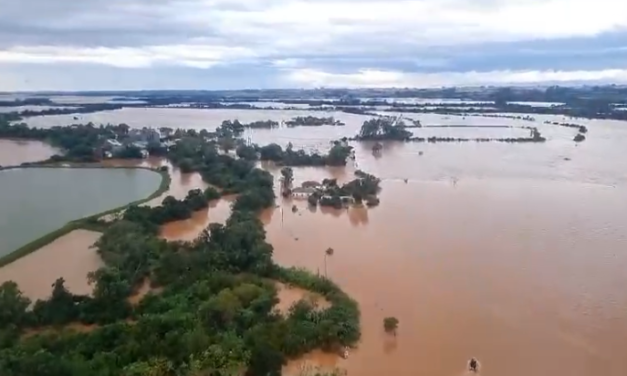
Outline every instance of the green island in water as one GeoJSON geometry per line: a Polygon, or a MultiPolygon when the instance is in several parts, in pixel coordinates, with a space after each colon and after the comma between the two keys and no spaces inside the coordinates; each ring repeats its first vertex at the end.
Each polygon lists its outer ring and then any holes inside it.
{"type": "MultiPolygon", "coordinates": [[[[190,132],[163,155],[181,170],[198,172],[211,187],[204,190],[191,190],[182,201],[168,195],[158,207],[138,206],[147,199],[107,211],[123,213],[112,221],[102,220],[102,213],[70,222],[64,227],[5,257],[5,264],[33,251],[73,229],[84,228],[104,232],[95,245],[105,265],[87,276],[94,286],[92,295],[74,295],[65,287],[63,278],[57,279],[47,300],[30,301],[15,282],[8,281],[0,286],[0,372],[3,376],[37,376],[242,375],[279,375],[285,362],[316,349],[339,352],[355,345],[360,338],[360,313],[357,303],[329,279],[303,270],[278,266],[272,259],[273,248],[266,240],[263,225],[256,214],[275,205],[274,180],[270,173],[254,166],[260,156],[287,165],[345,165],[351,148],[338,142],[326,156],[310,155],[288,149],[239,145],[237,158],[219,152],[224,139],[238,138],[226,125],[218,135],[200,135],[190,132]],[[158,237],[159,226],[172,221],[186,219],[224,194],[236,194],[231,215],[225,224],[212,224],[193,242],[169,242],[158,237]],[[306,300],[297,301],[285,315],[275,310],[278,302],[277,282],[319,293],[331,304],[324,308],[306,300]],[[129,299],[147,282],[153,290],[136,303],[129,299]]],[[[378,191],[378,179],[362,172],[354,181],[340,187],[333,180],[314,194],[330,198],[330,206],[337,205],[336,195],[351,195],[360,198],[378,191]]],[[[88,154],[76,147],[69,153],[34,165],[40,167],[58,167],[62,162],[78,167],[88,154]]],[[[42,168],[44,174],[68,174],[70,169],[42,168]]],[[[1,172],[7,174],[39,172],[38,168],[1,172]]],[[[170,181],[168,176],[152,196],[165,190],[170,181]]],[[[61,131],[73,133],[80,142],[80,130],[75,128],[61,131]]],[[[75,214],[91,213],[96,206],[75,214]]],[[[284,176],[291,176],[290,170],[283,169],[284,176]]],[[[102,127],[92,132],[108,132],[102,127]]],[[[283,181],[284,188],[288,188],[290,181],[283,181]]]]}

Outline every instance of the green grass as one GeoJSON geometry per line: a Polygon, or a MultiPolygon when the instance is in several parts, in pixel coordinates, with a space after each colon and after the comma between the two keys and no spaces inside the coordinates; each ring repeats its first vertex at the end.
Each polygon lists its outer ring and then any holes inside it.
{"type": "Polygon", "coordinates": [[[139,205],[160,196],[169,189],[171,181],[168,171],[163,171],[146,167],[117,166],[87,165],[71,165],[67,166],[51,165],[37,165],[33,166],[15,166],[4,169],[21,168],[76,168],[91,169],[95,168],[112,169],[145,169],[159,173],[162,177],[161,183],[157,190],[147,197],[124,205],[116,208],[75,220],[71,221],[60,228],[44,235],[22,246],[16,250],[4,256],[0,257],[0,267],[5,266],[27,255],[36,251],[46,245],[76,229],[100,230],[100,227],[90,222],[103,216],[121,211],[132,205],[139,205]]]}

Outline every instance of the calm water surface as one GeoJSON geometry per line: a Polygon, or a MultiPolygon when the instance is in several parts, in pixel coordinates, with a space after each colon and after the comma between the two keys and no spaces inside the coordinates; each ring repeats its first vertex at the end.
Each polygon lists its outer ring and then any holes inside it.
{"type": "Polygon", "coordinates": [[[50,158],[52,155],[61,153],[57,149],[47,144],[38,141],[14,140],[0,139],[0,166],[5,166],[18,165],[25,162],[34,162],[44,160],[50,158]]]}
{"type": "MultiPolygon", "coordinates": [[[[347,360],[315,352],[304,359],[328,366],[338,365],[359,376],[404,375],[450,376],[463,374],[466,361],[473,355],[481,359],[483,375],[533,376],[578,375],[627,375],[627,293],[627,188],[625,148],[627,141],[627,124],[613,121],[588,121],[536,116],[537,123],[477,117],[448,117],[440,115],[411,115],[425,124],[497,124],[537,126],[549,141],[543,144],[413,144],[385,143],[381,156],[372,156],[370,143],[356,144],[356,162],[342,169],[295,168],[295,183],[332,177],[348,181],[357,167],[382,178],[381,206],[373,209],[309,210],[304,201],[278,200],[280,208],[266,211],[262,217],[278,263],[301,266],[324,273],[324,250],[333,246],[335,254],[327,258],[327,273],[362,304],[363,340],[347,360]],[[577,122],[590,128],[586,142],[574,144],[575,130],[541,123],[545,120],[577,122]],[[382,322],[385,316],[395,316],[401,321],[397,338],[384,335],[382,322]],[[295,203],[299,209],[295,214],[290,209],[295,203]]],[[[134,126],[165,125],[211,129],[227,118],[248,121],[274,118],[264,111],[219,111],[173,112],[153,113],[142,120],[140,109],[130,117],[108,118],[107,122],[125,122],[134,126]]],[[[326,149],[333,138],[355,135],[365,117],[334,115],[348,124],[344,127],[318,127],[253,131],[246,135],[256,142],[292,143],[297,147],[326,149]]],[[[161,234],[168,239],[192,239],[207,223],[228,217],[228,201],[221,201],[189,220],[164,227],[161,234]]],[[[182,195],[191,187],[204,186],[197,175],[176,175],[171,190],[182,195]]],[[[292,118],[291,112],[271,111],[282,119],[292,118]]],[[[290,369],[298,369],[302,362],[291,362],[290,369]]],[[[503,129],[504,137],[519,130],[503,129]]],[[[441,130],[456,138],[450,129],[441,130]]],[[[265,167],[277,174],[277,168],[265,167]]]]}
{"type": "Polygon", "coordinates": [[[59,238],[36,251],[5,266],[0,269],[0,283],[11,280],[16,282],[24,294],[33,301],[37,299],[47,299],[51,293],[51,286],[57,278],[65,278],[65,287],[75,294],[87,294],[91,293],[93,286],[88,283],[87,274],[98,269],[103,263],[96,250],[92,246],[100,237],[101,233],[79,229],[71,232],[59,238]]]}
{"type": "Polygon", "coordinates": [[[0,255],[4,255],[36,238],[61,227],[70,221],[110,209],[147,197],[159,187],[161,177],[158,173],[146,170],[120,169],[77,169],[63,168],[55,169],[39,168],[0,171],[0,255]]]}

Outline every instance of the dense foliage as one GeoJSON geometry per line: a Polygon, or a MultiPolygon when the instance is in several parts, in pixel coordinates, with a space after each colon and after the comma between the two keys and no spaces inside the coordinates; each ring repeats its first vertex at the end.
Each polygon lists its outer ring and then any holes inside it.
{"type": "Polygon", "coordinates": [[[348,159],[352,154],[352,147],[341,141],[335,141],[332,146],[327,155],[322,155],[315,152],[310,154],[303,150],[295,150],[290,142],[284,150],[280,145],[273,143],[259,148],[260,160],[277,162],[277,164],[296,167],[301,166],[342,166],[346,165],[348,159]]]}
{"type": "Polygon", "coordinates": [[[354,344],[360,338],[358,305],[329,280],[300,270],[282,268],[272,262],[272,246],[265,241],[265,231],[255,212],[273,205],[272,177],[248,163],[218,154],[205,143],[198,143],[196,148],[187,145],[176,149],[171,155],[178,161],[186,160],[208,180],[223,189],[240,193],[227,224],[212,224],[194,242],[168,242],[154,236],[157,226],[169,220],[183,218],[219,194],[216,190],[191,191],[183,201],[169,197],[157,208],[132,207],[121,220],[112,223],[95,245],[106,265],[89,276],[95,287],[92,296],[74,296],[65,288],[63,279],[56,280],[49,300],[35,302],[32,310],[28,309],[30,302],[11,281],[0,286],[0,375],[6,376],[124,376],[279,375],[285,360],[317,348],[333,349],[354,344]],[[321,309],[305,301],[297,302],[286,315],[276,312],[277,292],[273,279],[321,293],[331,304],[331,308],[321,309]],[[133,305],[129,298],[147,280],[157,289],[133,305]],[[77,323],[93,325],[78,331],[63,327],[77,323]]]}
{"type": "Polygon", "coordinates": [[[378,141],[383,140],[393,140],[404,141],[409,139],[413,134],[405,129],[405,124],[401,121],[395,122],[394,118],[384,117],[377,117],[364,122],[357,137],[358,140],[374,140],[378,141]]]}
{"type": "Polygon", "coordinates": [[[123,218],[126,220],[142,224],[147,228],[155,232],[158,226],[169,222],[191,218],[193,212],[208,207],[209,201],[218,199],[222,196],[214,187],[209,187],[204,191],[198,189],[190,190],[184,200],[178,200],[172,196],[168,196],[163,200],[161,205],[156,207],[142,206],[135,205],[128,208],[124,213],[123,218]]]}
{"type": "Polygon", "coordinates": [[[333,117],[322,117],[306,116],[302,117],[298,116],[284,123],[289,127],[306,126],[321,126],[326,125],[337,126],[341,126],[345,125],[342,121],[337,120],[333,117]]]}
{"type": "Polygon", "coordinates": [[[53,145],[62,149],[65,151],[65,158],[81,161],[95,161],[95,155],[94,150],[104,139],[109,137],[113,138],[117,135],[125,135],[128,131],[128,126],[122,125],[112,126],[112,125],[96,127],[92,124],[83,125],[81,124],[65,127],[39,128],[32,128],[23,123],[12,125],[0,122],[0,138],[32,139],[46,141],[53,145]]]}
{"type": "Polygon", "coordinates": [[[323,180],[322,187],[318,189],[308,197],[309,204],[313,206],[317,205],[333,207],[339,209],[352,202],[359,205],[365,200],[368,206],[374,206],[379,204],[379,199],[376,197],[380,190],[380,179],[359,169],[355,173],[356,179],[339,186],[336,179],[327,179],[323,180]]]}

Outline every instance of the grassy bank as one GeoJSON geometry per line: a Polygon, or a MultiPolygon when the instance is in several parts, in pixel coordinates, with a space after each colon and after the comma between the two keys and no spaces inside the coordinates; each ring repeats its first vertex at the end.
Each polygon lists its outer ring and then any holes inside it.
{"type": "Polygon", "coordinates": [[[43,165],[12,166],[1,168],[0,170],[4,170],[24,168],[61,168],[92,169],[96,168],[109,169],[143,169],[153,171],[160,174],[162,178],[160,185],[152,194],[145,198],[118,207],[69,222],[62,227],[52,232],[46,234],[24,245],[12,252],[4,256],[0,257],[0,267],[7,265],[33,252],[76,229],[82,229],[95,230],[99,228],[91,223],[91,222],[106,215],[118,212],[132,205],[138,205],[158,197],[168,190],[171,182],[171,178],[168,172],[146,167],[118,166],[108,166],[89,164],[54,165],[43,165]]]}

